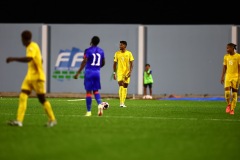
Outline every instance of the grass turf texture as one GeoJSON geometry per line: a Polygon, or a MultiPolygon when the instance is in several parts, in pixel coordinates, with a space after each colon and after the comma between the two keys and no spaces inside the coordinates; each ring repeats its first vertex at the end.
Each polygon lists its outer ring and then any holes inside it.
{"type": "Polygon", "coordinates": [[[18,102],[18,98],[0,98],[0,160],[64,160],[68,159],[73,160],[133,160],[154,160],[158,159],[165,160],[208,160],[212,159],[225,160],[235,160],[240,158],[240,107],[236,106],[235,115],[230,115],[225,113],[226,102],[212,101],[208,102],[194,101],[147,100],[135,100],[127,99],[126,104],[128,108],[119,108],[119,99],[103,99],[103,101],[109,102],[110,108],[104,111],[102,118],[97,116],[97,106],[95,100],[93,100],[92,116],[88,117],[83,116],[86,113],[85,100],[81,100],[69,98],[47,98],[51,103],[58,122],[57,126],[50,128],[44,127],[47,118],[37,99],[33,98],[28,98],[28,106],[24,120],[23,127],[13,127],[6,124],[7,121],[15,118],[18,102]]]}

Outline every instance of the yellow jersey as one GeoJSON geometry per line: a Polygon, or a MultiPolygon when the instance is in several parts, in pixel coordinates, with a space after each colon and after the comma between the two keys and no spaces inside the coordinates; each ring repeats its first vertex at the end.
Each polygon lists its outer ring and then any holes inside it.
{"type": "Polygon", "coordinates": [[[120,49],[119,51],[115,52],[114,58],[114,62],[117,62],[117,73],[127,74],[130,70],[130,61],[133,61],[134,59],[133,54],[132,56],[132,52],[131,52],[128,50],[127,50],[124,52],[123,53],[120,49]]]}
{"type": "Polygon", "coordinates": [[[33,59],[32,61],[28,62],[28,68],[26,76],[27,81],[28,80],[40,80],[45,81],[45,74],[43,69],[43,65],[41,52],[39,47],[37,43],[35,42],[31,42],[26,48],[26,56],[28,57],[32,57],[33,59]]]}
{"type": "Polygon", "coordinates": [[[235,55],[231,55],[227,53],[227,54],[224,55],[224,58],[223,65],[226,65],[227,66],[226,75],[226,76],[231,77],[238,77],[238,66],[240,63],[240,54],[238,53],[233,54],[235,55]]]}

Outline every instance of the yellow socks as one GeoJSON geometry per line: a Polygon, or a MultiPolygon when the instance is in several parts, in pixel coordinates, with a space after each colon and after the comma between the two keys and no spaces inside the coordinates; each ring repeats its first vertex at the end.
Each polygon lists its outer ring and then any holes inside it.
{"type": "MultiPolygon", "coordinates": [[[[27,106],[28,95],[24,93],[20,93],[19,97],[19,101],[17,113],[17,118],[16,120],[20,122],[23,122],[27,106]]],[[[50,121],[54,121],[56,120],[52,109],[51,104],[47,101],[43,104],[44,108],[45,112],[46,112],[48,117],[50,121]]]]}
{"type": "Polygon", "coordinates": [[[23,121],[25,114],[27,106],[27,103],[28,95],[24,93],[20,93],[19,98],[19,102],[17,114],[17,121],[22,122],[23,122],[23,121]]]}
{"type": "Polygon", "coordinates": [[[123,105],[126,99],[127,95],[127,88],[125,88],[122,86],[120,86],[119,89],[119,95],[120,101],[120,105],[123,105]]]}
{"type": "Polygon", "coordinates": [[[225,99],[227,103],[228,106],[230,103],[230,91],[225,91],[225,99]]]}
{"type": "Polygon", "coordinates": [[[123,99],[123,104],[124,104],[126,99],[127,93],[127,88],[123,88],[123,93],[122,94],[123,98],[122,101],[123,99]]]}
{"type": "Polygon", "coordinates": [[[123,95],[122,97],[123,90],[123,86],[119,86],[119,94],[120,104],[123,104],[123,95]]]}
{"type": "Polygon", "coordinates": [[[237,101],[238,99],[237,92],[233,92],[232,95],[233,93],[232,101],[231,110],[234,110],[236,106],[237,101]]]}
{"type": "Polygon", "coordinates": [[[55,116],[52,109],[51,105],[49,101],[47,101],[43,104],[44,108],[45,112],[46,112],[48,117],[50,121],[55,121],[55,119],[56,121],[55,116]]]}

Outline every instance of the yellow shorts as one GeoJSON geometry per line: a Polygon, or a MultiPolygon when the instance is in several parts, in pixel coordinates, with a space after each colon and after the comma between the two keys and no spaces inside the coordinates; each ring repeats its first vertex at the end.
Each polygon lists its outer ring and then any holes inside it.
{"type": "Polygon", "coordinates": [[[125,83],[129,84],[130,82],[130,77],[126,78],[128,79],[125,78],[127,74],[117,73],[117,81],[120,82],[118,81],[123,81],[125,83]]]}
{"type": "Polygon", "coordinates": [[[231,88],[238,89],[239,87],[239,85],[238,78],[226,77],[225,80],[224,84],[224,88],[229,87],[233,87],[231,88]]]}
{"type": "Polygon", "coordinates": [[[24,80],[21,87],[22,90],[27,90],[32,91],[33,89],[36,93],[37,94],[44,94],[46,93],[45,88],[45,81],[37,80],[30,80],[24,79],[24,80]]]}

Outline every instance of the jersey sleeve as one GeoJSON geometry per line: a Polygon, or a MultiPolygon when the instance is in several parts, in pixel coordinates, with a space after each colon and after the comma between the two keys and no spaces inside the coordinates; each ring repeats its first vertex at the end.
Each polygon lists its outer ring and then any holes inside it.
{"type": "Polygon", "coordinates": [[[30,45],[27,49],[26,57],[27,55],[27,57],[31,57],[34,58],[36,54],[35,49],[31,46],[30,45]]]}
{"type": "Polygon", "coordinates": [[[223,61],[223,65],[227,65],[227,58],[225,54],[223,61]]]}
{"type": "Polygon", "coordinates": [[[114,57],[114,62],[117,62],[117,52],[115,52],[114,57]]]}
{"type": "Polygon", "coordinates": [[[130,51],[130,61],[134,61],[134,58],[132,53],[130,51]]]}

